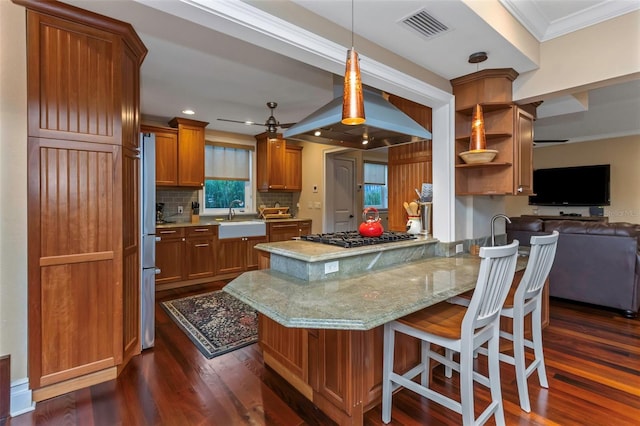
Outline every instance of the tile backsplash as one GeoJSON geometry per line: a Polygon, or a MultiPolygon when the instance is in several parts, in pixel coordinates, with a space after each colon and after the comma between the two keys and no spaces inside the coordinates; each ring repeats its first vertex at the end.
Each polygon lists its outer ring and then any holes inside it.
{"type": "MultiPolygon", "coordinates": [[[[164,216],[165,220],[181,222],[186,222],[190,221],[190,214],[191,202],[198,202],[198,190],[171,188],[157,188],[156,193],[156,203],[165,203],[164,210],[164,216]],[[178,214],[178,206],[182,205],[185,211],[181,214],[178,214]]],[[[299,200],[300,194],[284,192],[280,193],[272,193],[258,192],[256,195],[255,212],[257,213],[259,206],[264,205],[267,207],[273,207],[277,201],[283,207],[290,207],[290,211],[294,217],[297,213],[296,205],[299,200]]]]}
{"type": "Polygon", "coordinates": [[[165,220],[180,222],[185,222],[190,221],[190,216],[191,202],[198,202],[198,190],[166,188],[157,188],[156,193],[156,203],[165,203],[164,210],[164,216],[165,220]],[[184,210],[182,214],[178,214],[178,206],[183,206],[184,210]]]}

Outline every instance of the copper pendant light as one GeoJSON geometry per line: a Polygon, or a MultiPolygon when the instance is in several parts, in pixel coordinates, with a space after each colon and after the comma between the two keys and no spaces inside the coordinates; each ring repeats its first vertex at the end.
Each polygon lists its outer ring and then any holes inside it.
{"type": "Polygon", "coordinates": [[[365,122],[365,116],[362,83],[358,55],[353,46],[354,32],[353,34],[354,6],[354,0],[352,0],[352,47],[348,50],[347,55],[346,67],[344,81],[343,103],[342,114],[342,118],[341,122],[346,125],[357,125],[365,122]]]}
{"type": "Polygon", "coordinates": [[[472,119],[471,130],[470,144],[469,149],[471,151],[482,150],[486,150],[486,142],[485,127],[482,108],[478,103],[474,108],[472,119]]]}

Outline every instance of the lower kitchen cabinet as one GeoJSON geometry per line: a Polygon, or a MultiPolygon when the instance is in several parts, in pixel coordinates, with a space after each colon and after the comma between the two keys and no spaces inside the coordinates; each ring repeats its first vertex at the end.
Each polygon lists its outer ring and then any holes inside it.
{"type": "Polygon", "coordinates": [[[311,233],[311,220],[305,220],[303,221],[293,221],[273,222],[267,224],[268,228],[269,242],[274,242],[291,240],[295,237],[299,237],[302,235],[307,235],[311,233]]]}
{"type": "Polygon", "coordinates": [[[215,272],[215,239],[217,235],[217,227],[213,226],[198,226],[196,227],[190,227],[186,228],[186,279],[194,279],[212,277],[215,272]]]}
{"type": "Polygon", "coordinates": [[[223,239],[218,240],[217,249],[217,262],[216,275],[240,273],[250,270],[254,270],[258,268],[258,256],[257,251],[253,248],[257,244],[267,242],[267,236],[256,236],[254,237],[247,237],[223,239]]]}
{"type": "Polygon", "coordinates": [[[181,281],[185,274],[184,260],[185,256],[185,228],[164,228],[162,229],[157,229],[156,234],[158,238],[156,242],[156,265],[160,272],[156,276],[156,285],[181,281]]]}
{"type": "Polygon", "coordinates": [[[165,284],[210,277],[214,277],[215,271],[217,226],[194,226],[190,227],[158,228],[156,232],[159,239],[156,243],[156,265],[160,272],[156,277],[156,285],[165,284]]]}

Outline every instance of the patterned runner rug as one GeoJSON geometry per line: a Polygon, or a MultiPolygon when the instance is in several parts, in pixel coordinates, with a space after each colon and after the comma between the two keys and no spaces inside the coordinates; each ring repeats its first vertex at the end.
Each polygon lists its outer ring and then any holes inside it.
{"type": "Polygon", "coordinates": [[[258,316],[255,310],[226,292],[220,290],[209,293],[186,297],[160,303],[166,312],[188,336],[205,357],[209,359],[256,342],[258,338],[258,316]]]}

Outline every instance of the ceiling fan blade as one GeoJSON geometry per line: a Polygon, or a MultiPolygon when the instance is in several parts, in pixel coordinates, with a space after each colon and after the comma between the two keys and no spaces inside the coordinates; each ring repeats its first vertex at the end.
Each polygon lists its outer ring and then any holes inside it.
{"type": "Polygon", "coordinates": [[[533,143],[561,143],[568,142],[568,139],[534,139],[533,143]]]}
{"type": "Polygon", "coordinates": [[[278,125],[279,127],[284,128],[288,128],[296,124],[297,123],[282,123],[278,125]]]}
{"type": "Polygon", "coordinates": [[[248,125],[254,125],[265,126],[263,125],[265,124],[248,121],[233,120],[231,119],[218,118],[217,120],[220,121],[230,122],[243,124],[248,125]]]}

